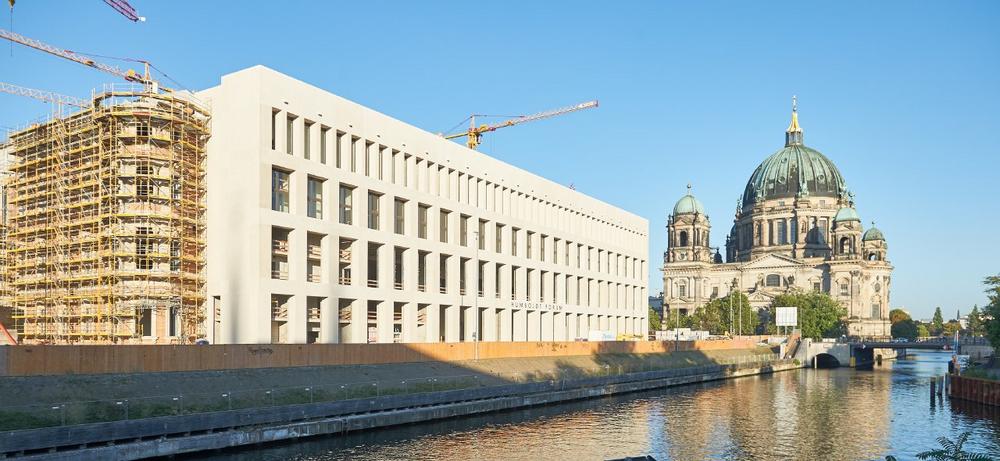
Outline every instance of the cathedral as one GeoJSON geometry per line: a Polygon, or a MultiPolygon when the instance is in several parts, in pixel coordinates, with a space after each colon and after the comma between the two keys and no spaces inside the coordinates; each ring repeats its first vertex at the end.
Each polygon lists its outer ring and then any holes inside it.
{"type": "Polygon", "coordinates": [[[752,174],[738,202],[733,225],[726,237],[724,262],[720,250],[710,244],[711,223],[702,205],[692,194],[689,184],[687,194],[677,201],[668,220],[668,248],[664,255],[663,275],[665,315],[673,309],[687,315],[713,298],[727,296],[731,290],[739,290],[747,295],[753,308],[769,307],[774,296],[792,290],[821,291],[840,301],[847,311],[848,334],[859,336],[890,336],[889,296],[892,267],[887,258],[887,244],[882,232],[873,226],[865,230],[843,176],[831,160],[803,143],[803,132],[798,122],[797,108],[793,100],[791,122],[785,134],[785,146],[763,161],[752,174]]]}

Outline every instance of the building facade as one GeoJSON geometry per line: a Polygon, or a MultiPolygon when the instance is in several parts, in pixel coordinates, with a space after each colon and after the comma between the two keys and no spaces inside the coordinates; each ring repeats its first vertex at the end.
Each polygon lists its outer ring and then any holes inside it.
{"type": "Polygon", "coordinates": [[[212,343],[349,343],[574,340],[596,330],[624,335],[646,334],[648,221],[575,191],[266,68],[258,66],[224,76],[220,85],[197,94],[213,108],[212,136],[208,144],[208,337],[212,343]]]}
{"type": "Polygon", "coordinates": [[[702,205],[690,191],[676,203],[668,220],[668,248],[664,255],[663,277],[665,305],[687,314],[714,298],[727,296],[733,289],[746,293],[753,308],[769,307],[774,296],[792,290],[827,292],[846,307],[849,335],[886,336],[890,335],[889,298],[892,267],[887,258],[887,244],[882,232],[873,226],[865,230],[843,177],[832,161],[819,152],[803,145],[803,132],[798,123],[797,109],[793,106],[792,121],[786,132],[785,146],[760,164],[752,174],[738,203],[732,228],[726,237],[725,260],[718,249],[710,245],[710,222],[702,205]]]}

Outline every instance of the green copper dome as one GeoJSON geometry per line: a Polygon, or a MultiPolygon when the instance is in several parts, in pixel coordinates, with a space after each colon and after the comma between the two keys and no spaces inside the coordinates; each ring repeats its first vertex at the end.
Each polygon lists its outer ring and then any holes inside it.
{"type": "Polygon", "coordinates": [[[859,221],[861,220],[858,215],[854,209],[849,207],[845,207],[840,209],[839,209],[834,218],[834,222],[859,221]]]}
{"type": "Polygon", "coordinates": [[[702,205],[691,193],[691,188],[689,184],[688,189],[688,193],[679,200],[675,205],[673,209],[673,215],[697,213],[704,215],[706,214],[702,205]]]}
{"type": "Polygon", "coordinates": [[[865,241],[872,241],[879,240],[884,241],[885,239],[883,234],[880,230],[873,226],[866,231],[863,235],[862,240],[865,241]]]}

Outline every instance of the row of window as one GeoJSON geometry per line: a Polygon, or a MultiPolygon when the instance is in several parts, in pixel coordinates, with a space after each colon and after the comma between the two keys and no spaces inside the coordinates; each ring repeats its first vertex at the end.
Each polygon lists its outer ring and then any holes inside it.
{"type": "MultiPolygon", "coordinates": [[[[614,308],[619,307],[618,296],[625,296],[624,307],[631,309],[641,304],[636,301],[642,297],[642,287],[638,286],[511,265],[509,291],[504,290],[501,282],[506,265],[497,262],[494,266],[494,296],[498,298],[546,302],[562,302],[594,307],[599,303],[614,308]],[[554,283],[562,285],[561,297],[555,288],[549,285],[554,283]],[[592,299],[592,292],[598,293],[605,300],[592,299]],[[538,282],[535,286],[536,274],[538,282]]],[[[366,273],[365,286],[377,288],[381,285],[379,266],[380,252],[388,250],[387,245],[369,241],[365,248],[358,248],[359,243],[349,238],[341,238],[339,242],[337,283],[344,285],[356,285],[362,282],[353,279],[356,259],[355,252],[365,249],[366,273]]],[[[416,282],[418,291],[426,292],[428,288],[429,265],[434,264],[437,271],[437,292],[449,294],[449,268],[455,256],[441,253],[433,255],[430,251],[417,250],[416,282]]],[[[288,262],[290,230],[272,226],[271,279],[289,280],[288,262]]],[[[305,275],[308,282],[320,283],[324,281],[322,267],[323,258],[322,249],[325,235],[309,232],[306,241],[305,275]]],[[[393,289],[406,290],[405,282],[406,254],[414,249],[392,246],[393,265],[392,276],[393,289]]],[[[458,292],[462,295],[467,295],[471,258],[460,257],[458,267],[458,292]]],[[[480,297],[486,297],[486,276],[490,262],[479,260],[475,293],[480,297]]]]}
{"type": "MultiPolygon", "coordinates": [[[[493,230],[494,236],[490,249],[498,254],[504,253],[503,236],[508,235],[510,239],[507,250],[511,255],[546,261],[571,267],[575,259],[577,269],[594,270],[612,275],[639,278],[643,277],[645,261],[629,256],[616,253],[499,223],[491,223],[487,220],[477,219],[472,233],[473,241],[479,250],[488,250],[487,233],[493,230]],[[525,248],[519,248],[519,241],[523,238],[525,248]]],[[[278,168],[272,168],[272,211],[290,212],[289,184],[291,172],[278,168]]],[[[308,217],[324,220],[322,195],[324,180],[310,176],[307,180],[306,208],[308,217]]],[[[338,184],[338,222],[347,225],[354,225],[354,198],[356,187],[345,184],[338,184]]],[[[366,227],[372,230],[381,230],[383,202],[389,200],[384,194],[369,190],[367,194],[366,227]]],[[[409,201],[395,196],[392,200],[392,232],[406,236],[406,206],[409,201]]],[[[443,243],[450,243],[449,238],[454,238],[450,229],[452,212],[442,208],[437,208],[437,239],[443,243]]],[[[416,208],[417,227],[416,232],[418,238],[429,239],[428,228],[432,214],[430,205],[419,203],[416,208]]],[[[458,218],[457,244],[470,247],[470,228],[473,224],[473,217],[461,213],[458,218]]]]}
{"type": "Polygon", "coordinates": [[[284,124],[285,132],[283,150],[289,155],[295,155],[298,140],[302,145],[302,154],[305,159],[315,159],[326,165],[331,154],[334,167],[403,186],[413,188],[485,210],[528,219],[544,221],[546,225],[565,231],[584,229],[588,232],[611,231],[621,243],[634,239],[628,234],[644,236],[646,230],[633,230],[547,201],[513,189],[395,149],[307,120],[299,123],[296,115],[273,109],[271,119],[271,150],[278,150],[279,136],[278,127],[284,124]]]}

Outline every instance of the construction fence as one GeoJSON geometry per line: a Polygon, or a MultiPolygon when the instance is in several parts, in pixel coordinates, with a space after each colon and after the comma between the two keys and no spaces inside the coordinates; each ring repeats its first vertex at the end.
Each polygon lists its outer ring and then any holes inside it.
{"type": "Polygon", "coordinates": [[[579,356],[603,354],[644,354],[707,350],[750,349],[757,343],[747,339],[736,340],[670,341],[559,342],[486,342],[395,344],[308,344],[217,345],[58,345],[0,346],[0,376],[18,376],[195,371],[398,363],[532,357],[579,356]]]}

